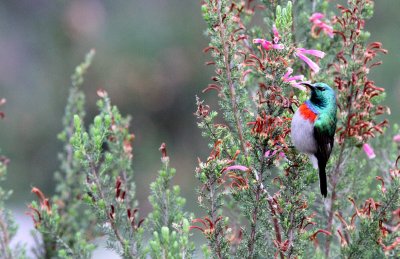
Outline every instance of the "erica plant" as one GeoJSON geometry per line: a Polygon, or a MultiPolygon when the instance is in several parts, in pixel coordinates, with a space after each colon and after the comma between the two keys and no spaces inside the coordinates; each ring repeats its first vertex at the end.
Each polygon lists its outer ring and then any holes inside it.
{"type": "MultiPolygon", "coordinates": [[[[160,145],[161,168],[150,185],[151,194],[148,198],[152,208],[148,215],[143,215],[135,196],[135,183],[133,179],[133,144],[135,136],[130,130],[130,118],[122,115],[104,90],[97,90],[99,113],[85,125],[85,96],[82,85],[95,53],[90,51],[83,62],[75,70],[62,124],[64,129],[58,136],[64,147],[59,155],[60,169],[55,173],[57,185],[53,197],[45,195],[38,186],[31,189],[37,200],[29,203],[27,214],[33,219],[35,241],[34,254],[39,258],[91,258],[98,237],[105,239],[108,247],[124,258],[356,258],[400,258],[400,142],[399,127],[384,118],[391,110],[382,105],[386,91],[369,78],[370,71],[381,64],[379,55],[388,53],[379,42],[370,42],[365,23],[373,16],[374,0],[349,0],[345,6],[326,0],[262,0],[258,1],[206,0],[201,2],[201,11],[207,27],[206,34],[210,40],[204,51],[210,59],[206,64],[216,68],[211,82],[203,91],[203,95],[218,95],[218,104],[212,105],[197,96],[195,114],[200,129],[209,146],[209,156],[198,159],[198,164],[193,166],[198,183],[198,204],[203,212],[195,217],[184,209],[186,199],[180,195],[180,187],[170,184],[176,172],[171,166],[166,143],[160,145]],[[327,194],[319,192],[318,169],[314,169],[308,156],[298,151],[293,144],[291,126],[294,113],[311,96],[305,86],[320,81],[334,89],[337,105],[337,123],[332,152],[326,166],[327,194]],[[196,246],[192,239],[196,232],[206,244],[196,246]]],[[[23,246],[9,246],[17,229],[4,203],[11,193],[0,188],[0,258],[26,258],[23,246]]],[[[5,178],[8,159],[0,155],[0,181],[5,178]]],[[[320,114],[306,113],[307,119],[314,120],[320,114]]],[[[0,107],[6,100],[0,99],[0,107]]],[[[0,119],[5,116],[0,110],[0,119]]]]}
{"type": "MultiPolygon", "coordinates": [[[[14,248],[11,245],[12,240],[16,234],[17,230],[17,225],[14,219],[10,210],[5,208],[5,204],[8,199],[13,192],[0,186],[0,254],[2,258],[9,259],[23,257],[25,256],[25,248],[21,244],[17,244],[14,248]]],[[[6,179],[7,173],[7,168],[10,161],[8,158],[0,153],[0,183],[3,184],[6,179]]],[[[3,108],[2,106],[6,103],[6,99],[1,97],[0,102],[0,107],[3,108]]],[[[5,113],[0,110],[0,121],[5,117],[5,113]]]]}
{"type": "Polygon", "coordinates": [[[382,63],[376,60],[377,55],[388,53],[379,42],[368,43],[369,33],[364,30],[366,20],[372,17],[374,1],[350,0],[346,6],[334,5],[329,1],[222,1],[204,1],[202,6],[203,16],[208,26],[207,33],[211,42],[205,50],[213,58],[206,64],[216,66],[213,81],[203,92],[215,90],[219,98],[219,106],[214,109],[199,100],[196,114],[199,119],[199,126],[210,141],[211,154],[206,160],[200,162],[196,172],[201,184],[199,191],[199,203],[207,210],[204,219],[197,219],[204,227],[200,229],[209,241],[210,254],[220,258],[242,257],[289,258],[310,254],[320,257],[366,257],[398,254],[397,246],[399,241],[397,210],[399,206],[397,157],[398,149],[392,149],[384,171],[378,173],[366,166],[366,156],[359,151],[362,146],[371,157],[372,148],[368,142],[386,132],[381,138],[392,138],[387,130],[388,122],[380,116],[390,110],[380,104],[384,96],[384,90],[368,78],[369,71],[382,63]],[[310,161],[293,147],[290,135],[290,123],[295,109],[308,98],[303,84],[317,81],[330,85],[336,91],[338,107],[338,123],[333,153],[327,167],[328,181],[328,196],[325,200],[316,189],[317,172],[310,165],[310,161]],[[379,183],[386,188],[372,194],[366,190],[379,183]],[[221,120],[216,112],[221,110],[224,123],[216,122],[221,120]],[[364,169],[360,180],[360,165],[364,169]]]}

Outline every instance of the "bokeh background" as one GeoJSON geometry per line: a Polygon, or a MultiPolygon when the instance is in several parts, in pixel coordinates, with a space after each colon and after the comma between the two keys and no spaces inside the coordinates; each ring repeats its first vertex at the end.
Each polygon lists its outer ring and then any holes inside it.
{"type": "MultiPolygon", "coordinates": [[[[201,90],[206,86],[212,73],[212,68],[205,67],[204,62],[209,59],[201,51],[209,42],[204,35],[205,25],[200,14],[200,1],[178,0],[107,1],[103,0],[0,0],[0,97],[7,98],[7,104],[2,109],[6,114],[6,118],[0,121],[0,145],[2,152],[11,159],[6,186],[15,190],[9,205],[15,212],[16,218],[20,224],[19,239],[26,239],[31,226],[28,217],[24,215],[25,205],[34,198],[30,193],[31,186],[38,186],[48,195],[54,192],[53,173],[57,170],[59,163],[57,156],[62,147],[55,137],[61,130],[61,119],[68,94],[71,74],[75,66],[82,61],[85,53],[94,47],[97,53],[93,64],[88,73],[83,87],[87,97],[88,121],[95,114],[96,89],[101,88],[107,90],[114,104],[118,105],[122,113],[132,115],[132,130],[136,136],[134,144],[134,164],[137,193],[141,211],[145,213],[150,208],[147,199],[149,183],[155,178],[160,164],[159,145],[165,141],[172,164],[178,171],[174,182],[181,186],[183,195],[187,198],[187,209],[201,215],[196,204],[195,190],[197,185],[194,175],[197,157],[204,158],[208,155],[207,144],[197,128],[194,115],[196,94],[214,104],[214,93],[201,94],[201,90]]],[[[389,51],[388,55],[382,57],[384,64],[374,70],[371,76],[379,86],[386,88],[388,95],[386,101],[392,112],[389,118],[394,122],[400,123],[400,15],[400,1],[396,0],[377,1],[374,19],[367,22],[367,28],[372,34],[371,41],[381,41],[389,51]]]]}

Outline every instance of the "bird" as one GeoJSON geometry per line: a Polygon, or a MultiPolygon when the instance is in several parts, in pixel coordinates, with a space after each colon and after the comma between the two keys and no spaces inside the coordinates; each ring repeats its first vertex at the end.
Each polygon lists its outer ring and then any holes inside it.
{"type": "Polygon", "coordinates": [[[293,116],[291,124],[291,137],[294,147],[299,151],[309,156],[314,168],[319,170],[320,190],[323,197],[327,198],[327,185],[326,166],[332,151],[334,144],[334,137],[336,129],[337,119],[337,110],[336,93],[329,85],[319,82],[313,84],[303,82],[302,84],[308,87],[311,92],[311,97],[301,105],[299,107],[293,116]]]}

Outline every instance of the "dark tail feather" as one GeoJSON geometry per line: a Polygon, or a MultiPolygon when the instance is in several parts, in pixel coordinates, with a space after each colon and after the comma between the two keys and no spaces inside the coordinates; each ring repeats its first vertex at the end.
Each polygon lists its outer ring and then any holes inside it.
{"type": "Polygon", "coordinates": [[[318,159],[319,176],[320,182],[320,187],[321,193],[326,199],[327,195],[327,180],[325,168],[326,168],[326,161],[321,160],[323,159],[318,159]]]}

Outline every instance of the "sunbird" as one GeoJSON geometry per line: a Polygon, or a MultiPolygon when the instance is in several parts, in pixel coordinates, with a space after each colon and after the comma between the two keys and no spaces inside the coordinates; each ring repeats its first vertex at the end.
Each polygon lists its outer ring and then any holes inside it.
{"type": "Polygon", "coordinates": [[[319,82],[314,84],[306,83],[301,83],[311,89],[311,98],[299,106],[292,119],[291,128],[291,138],[294,145],[297,150],[308,155],[315,169],[318,168],[319,174],[321,194],[325,197],[327,196],[327,187],[326,166],[334,145],[334,135],[336,130],[337,118],[337,112],[336,93],[331,87],[324,83],[319,82]]]}

